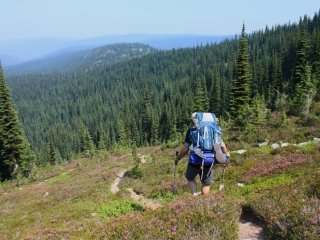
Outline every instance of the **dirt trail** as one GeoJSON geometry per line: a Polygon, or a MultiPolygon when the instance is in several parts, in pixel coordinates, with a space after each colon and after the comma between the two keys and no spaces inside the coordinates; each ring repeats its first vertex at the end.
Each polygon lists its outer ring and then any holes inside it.
{"type": "Polygon", "coordinates": [[[158,208],[161,207],[161,204],[155,200],[149,199],[145,197],[141,194],[136,193],[132,188],[130,188],[126,189],[130,192],[130,197],[134,200],[139,202],[145,207],[149,209],[153,209],[153,210],[158,208]]]}
{"type": "MultiPolygon", "coordinates": [[[[250,212],[243,209],[241,216],[238,223],[238,240],[265,240],[266,238],[263,229],[259,220],[255,217],[250,212]]],[[[130,194],[131,199],[135,201],[140,202],[145,208],[154,210],[162,206],[160,202],[147,198],[141,194],[138,193],[131,188],[127,188],[127,190],[130,194]]],[[[118,172],[114,181],[111,186],[111,192],[115,194],[120,191],[119,187],[118,187],[121,181],[125,174],[128,170],[123,169],[118,172]]],[[[142,165],[146,163],[146,156],[138,154],[142,165]]]]}
{"type": "Polygon", "coordinates": [[[126,171],[127,170],[121,170],[116,176],[116,178],[112,184],[111,187],[111,192],[114,194],[120,191],[119,187],[118,187],[120,182],[124,175],[126,171]]]}
{"type": "MultiPolygon", "coordinates": [[[[141,203],[145,208],[152,209],[156,209],[162,206],[161,205],[158,201],[157,201],[150,199],[149,199],[145,197],[141,194],[139,194],[131,188],[126,189],[129,191],[130,195],[131,198],[135,201],[137,201],[141,203]]],[[[117,173],[116,178],[112,184],[110,189],[113,194],[115,194],[119,192],[120,191],[119,186],[120,183],[125,174],[128,170],[122,169],[117,173]]],[[[146,156],[144,155],[139,155],[140,160],[141,164],[145,164],[146,162],[146,156]]]]}
{"type": "Polygon", "coordinates": [[[238,239],[241,240],[265,240],[266,238],[264,231],[262,227],[261,221],[258,219],[250,212],[243,210],[238,225],[238,239]]]}

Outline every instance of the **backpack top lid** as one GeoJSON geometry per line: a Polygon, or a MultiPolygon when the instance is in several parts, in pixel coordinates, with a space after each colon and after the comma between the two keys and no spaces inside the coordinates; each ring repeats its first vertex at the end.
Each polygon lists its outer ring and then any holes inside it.
{"type": "Polygon", "coordinates": [[[199,128],[201,124],[201,122],[207,122],[215,124],[218,124],[218,119],[215,115],[214,113],[206,112],[194,112],[193,114],[192,112],[191,118],[193,125],[195,128],[199,128]]]}

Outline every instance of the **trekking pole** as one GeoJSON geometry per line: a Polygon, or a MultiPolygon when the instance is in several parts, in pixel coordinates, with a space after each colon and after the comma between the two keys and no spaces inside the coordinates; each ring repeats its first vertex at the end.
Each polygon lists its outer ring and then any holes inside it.
{"type": "MultiPolygon", "coordinates": [[[[178,162],[176,161],[175,160],[174,174],[174,179],[173,188],[173,192],[176,193],[175,183],[176,181],[176,170],[178,162]]],[[[177,157],[179,153],[180,152],[176,151],[176,155],[175,156],[177,157]]]]}
{"type": "Polygon", "coordinates": [[[224,184],[225,172],[228,162],[228,156],[226,160],[227,161],[223,164],[222,179],[222,184],[220,184],[219,190],[225,189],[224,188],[224,184]]]}

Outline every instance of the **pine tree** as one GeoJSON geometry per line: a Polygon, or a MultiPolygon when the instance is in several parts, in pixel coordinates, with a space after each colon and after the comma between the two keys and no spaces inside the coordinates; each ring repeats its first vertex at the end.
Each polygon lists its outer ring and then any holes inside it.
{"type": "Polygon", "coordinates": [[[117,124],[117,128],[118,142],[121,146],[127,146],[129,145],[129,141],[127,132],[125,127],[125,123],[120,119],[117,124]]]}
{"type": "Polygon", "coordinates": [[[309,111],[314,95],[315,97],[316,90],[316,86],[313,84],[311,76],[311,67],[307,64],[305,67],[305,74],[301,80],[301,82],[297,83],[295,89],[295,95],[293,101],[293,107],[292,111],[298,115],[299,115],[305,118],[309,115],[309,111]]]}
{"type": "Polygon", "coordinates": [[[98,150],[105,150],[107,147],[107,136],[105,131],[102,125],[102,123],[100,123],[97,136],[97,146],[98,150]]]}
{"type": "Polygon", "coordinates": [[[26,176],[31,170],[31,166],[35,159],[28,142],[24,134],[22,129],[14,106],[10,95],[10,91],[5,81],[3,71],[0,65],[0,168],[0,180],[6,179],[10,179],[14,177],[20,173],[26,176]]]}
{"type": "Polygon", "coordinates": [[[266,108],[264,99],[260,96],[258,95],[252,99],[252,103],[250,121],[252,125],[259,126],[265,124],[266,119],[267,115],[267,108],[266,108]]]}
{"type": "Polygon", "coordinates": [[[83,125],[81,128],[81,136],[80,151],[86,154],[86,155],[90,155],[95,151],[95,147],[91,136],[89,131],[87,127],[83,125]]]}
{"type": "Polygon", "coordinates": [[[210,105],[209,110],[210,112],[214,112],[217,116],[221,116],[222,112],[222,102],[221,85],[220,80],[218,77],[218,73],[215,71],[213,75],[213,85],[212,89],[210,93],[211,98],[210,101],[210,105]]]}
{"type": "Polygon", "coordinates": [[[307,59],[307,52],[309,47],[304,26],[301,26],[300,35],[297,51],[297,58],[294,70],[293,81],[294,79],[294,86],[293,99],[291,108],[291,112],[294,114],[299,115],[305,118],[309,115],[309,109],[316,92],[316,87],[313,81],[312,77],[311,68],[307,59]]]}
{"type": "Polygon", "coordinates": [[[170,139],[170,123],[167,111],[163,111],[163,113],[161,115],[159,123],[160,127],[159,126],[160,138],[161,142],[164,142],[170,139]]]}
{"type": "Polygon", "coordinates": [[[152,115],[152,107],[151,96],[150,92],[146,90],[144,93],[143,102],[144,100],[143,104],[142,121],[142,134],[143,138],[142,139],[144,144],[150,144],[151,140],[152,124],[153,120],[152,115]]]}
{"type": "Polygon", "coordinates": [[[154,145],[158,144],[159,138],[159,125],[158,121],[154,121],[152,122],[151,137],[151,144],[154,145]]]}
{"type": "Polygon", "coordinates": [[[56,159],[55,147],[54,146],[53,139],[51,138],[49,142],[49,161],[51,164],[55,164],[57,160],[56,159]]]}
{"type": "Polygon", "coordinates": [[[245,109],[248,109],[250,98],[250,85],[252,80],[250,68],[248,48],[248,42],[247,37],[245,31],[245,25],[243,25],[241,35],[239,46],[238,54],[236,60],[236,75],[233,81],[231,90],[230,109],[230,114],[231,116],[237,124],[244,125],[245,123],[244,121],[246,112],[245,109]]]}
{"type": "Polygon", "coordinates": [[[193,112],[207,112],[209,108],[209,104],[207,92],[206,86],[204,82],[204,79],[197,78],[196,83],[195,94],[194,99],[194,103],[193,112]]]}
{"type": "Polygon", "coordinates": [[[294,96],[295,94],[295,87],[298,83],[302,82],[305,76],[306,72],[306,65],[308,64],[307,59],[307,53],[309,46],[307,39],[305,28],[302,24],[300,27],[300,31],[298,44],[296,52],[296,58],[294,70],[293,75],[293,83],[291,84],[293,93],[294,96]]]}

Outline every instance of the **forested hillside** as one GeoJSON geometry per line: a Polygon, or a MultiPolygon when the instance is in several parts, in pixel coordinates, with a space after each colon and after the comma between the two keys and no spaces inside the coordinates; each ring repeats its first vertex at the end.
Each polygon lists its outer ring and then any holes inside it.
{"type": "Polygon", "coordinates": [[[87,50],[74,50],[64,51],[57,53],[35,60],[27,62],[11,67],[7,68],[8,74],[16,74],[37,73],[66,72],[84,70],[88,70],[98,66],[102,66],[141,57],[144,55],[155,52],[157,51],[148,45],[137,43],[122,43],[118,44],[114,44],[87,50]]]}
{"type": "Polygon", "coordinates": [[[98,149],[110,148],[114,146],[138,146],[153,145],[177,139],[188,127],[190,113],[196,110],[205,111],[213,111],[220,117],[228,121],[235,114],[230,107],[235,106],[233,100],[238,90],[234,88],[241,65],[245,60],[239,51],[239,41],[248,58],[248,63],[245,68],[249,94],[247,110],[254,113],[245,120],[246,114],[240,120],[244,131],[253,131],[255,123],[264,123],[267,118],[267,109],[282,111],[283,115],[294,114],[307,120],[309,107],[319,90],[320,60],[320,17],[317,13],[312,19],[306,17],[300,20],[298,24],[289,24],[265,29],[246,36],[244,29],[240,37],[217,44],[155,53],[139,58],[111,65],[95,66],[89,69],[62,73],[17,75],[8,77],[22,122],[28,138],[40,162],[46,162],[54,156],[55,160],[69,159],[81,152],[89,154],[98,149]],[[265,116],[259,115],[265,111],[265,116]],[[207,106],[202,102],[208,102],[207,106]]]}

